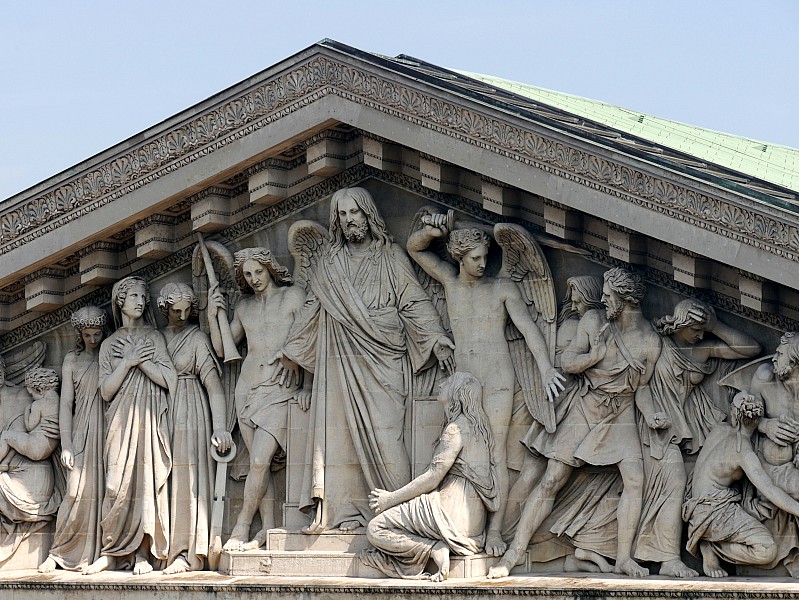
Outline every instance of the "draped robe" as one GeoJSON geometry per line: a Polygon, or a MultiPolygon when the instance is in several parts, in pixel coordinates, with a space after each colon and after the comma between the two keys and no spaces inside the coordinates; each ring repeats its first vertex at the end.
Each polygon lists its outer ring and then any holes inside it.
{"type": "MultiPolygon", "coordinates": [[[[105,451],[106,477],[106,489],[101,522],[103,544],[102,555],[121,557],[135,554],[147,535],[151,540],[150,551],[155,558],[166,559],[168,554],[169,504],[167,481],[172,465],[172,458],[167,420],[168,391],[149,379],[139,367],[134,367],[126,375],[122,384],[108,405],[105,451]]],[[[116,339],[130,335],[133,340],[146,339],[154,344],[155,352],[150,361],[160,371],[168,385],[170,394],[174,395],[177,383],[177,374],[169,356],[163,335],[150,325],[133,328],[120,328],[102,343],[100,351],[100,382],[109,377],[121,360],[113,355],[113,344],[116,339]]]]}
{"type": "Polygon", "coordinates": [[[103,499],[104,477],[103,451],[105,430],[104,405],[99,393],[99,366],[97,358],[80,361],[73,355],[72,385],[74,389],[74,414],[72,424],[72,443],[74,462],[73,469],[67,472],[67,493],[59,509],[56,524],[56,531],[50,555],[62,568],[69,570],[79,570],[91,564],[99,557],[102,546],[100,534],[101,503],[103,499]]]}
{"type": "Polygon", "coordinates": [[[410,465],[403,439],[408,398],[414,373],[428,366],[436,340],[445,335],[438,314],[416,278],[408,258],[396,244],[362,253],[352,252],[346,245],[337,252],[323,254],[310,276],[310,293],[285,345],[285,355],[315,374],[301,504],[301,509],[309,513],[321,501],[316,518],[327,529],[352,520],[364,523],[372,516],[367,500],[371,488],[397,489],[410,481],[410,465]]]}

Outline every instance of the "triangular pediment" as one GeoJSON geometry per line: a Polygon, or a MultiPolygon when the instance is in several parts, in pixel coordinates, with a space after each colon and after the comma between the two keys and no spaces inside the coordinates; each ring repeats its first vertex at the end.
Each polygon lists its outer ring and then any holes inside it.
{"type": "Polygon", "coordinates": [[[106,302],[109,282],[138,271],[155,277],[188,264],[197,231],[230,241],[288,218],[344,186],[375,179],[487,220],[517,220],[554,242],[567,244],[601,262],[633,264],[650,270],[650,279],[676,290],[699,289],[718,296],[718,304],[777,328],[786,328],[798,316],[793,298],[799,287],[799,217],[795,190],[717,165],[577,114],[409,57],[386,58],[325,40],[50,179],[1,203],[0,215],[0,322],[6,332],[5,349],[67,320],[70,311],[86,302],[106,302]]]}

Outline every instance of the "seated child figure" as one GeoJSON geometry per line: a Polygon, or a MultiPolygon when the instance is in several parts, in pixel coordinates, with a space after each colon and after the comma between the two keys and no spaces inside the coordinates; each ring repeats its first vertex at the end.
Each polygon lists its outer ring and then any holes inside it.
{"type": "Polygon", "coordinates": [[[43,368],[34,368],[25,374],[25,384],[26,388],[34,400],[26,410],[24,418],[26,432],[10,430],[3,432],[0,436],[0,461],[6,458],[11,449],[35,460],[47,457],[49,448],[45,442],[48,436],[43,434],[58,432],[59,395],[56,391],[60,382],[55,370],[43,368]]]}

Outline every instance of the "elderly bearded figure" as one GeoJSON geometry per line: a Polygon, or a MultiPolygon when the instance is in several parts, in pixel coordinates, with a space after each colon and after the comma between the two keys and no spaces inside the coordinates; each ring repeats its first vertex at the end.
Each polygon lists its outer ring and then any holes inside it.
{"type": "Polygon", "coordinates": [[[289,244],[296,246],[303,235],[308,265],[308,297],[281,353],[274,358],[281,361],[281,376],[301,366],[315,374],[312,396],[307,466],[303,484],[302,509],[310,513],[316,507],[315,520],[307,531],[313,533],[336,527],[347,531],[365,524],[373,515],[368,505],[369,489],[397,490],[410,481],[410,463],[404,439],[405,421],[413,374],[433,365],[437,358],[447,369],[453,368],[451,340],[445,335],[439,316],[417,279],[406,254],[390,237],[370,193],[360,187],[336,191],[331,201],[329,239],[315,223],[296,222],[289,234],[289,244]]]}

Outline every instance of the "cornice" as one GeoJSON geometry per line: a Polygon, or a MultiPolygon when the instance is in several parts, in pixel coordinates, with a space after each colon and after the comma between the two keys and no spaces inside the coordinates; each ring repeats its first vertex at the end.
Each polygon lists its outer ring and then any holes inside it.
{"type": "Polygon", "coordinates": [[[288,70],[274,74],[236,97],[208,109],[169,131],[129,148],[48,191],[0,211],[0,255],[33,241],[38,237],[130,193],[280,119],[289,118],[293,112],[331,94],[507,158],[674,219],[789,260],[799,260],[799,219],[795,214],[723,189],[712,195],[706,182],[697,183],[682,174],[663,172],[663,168],[615,151],[603,156],[603,148],[569,134],[512,117],[468,99],[453,99],[452,95],[389,72],[381,73],[376,67],[364,63],[350,64],[324,54],[322,49],[288,70]]]}

